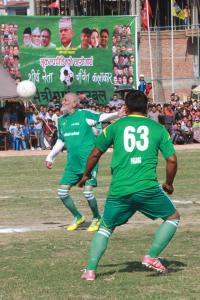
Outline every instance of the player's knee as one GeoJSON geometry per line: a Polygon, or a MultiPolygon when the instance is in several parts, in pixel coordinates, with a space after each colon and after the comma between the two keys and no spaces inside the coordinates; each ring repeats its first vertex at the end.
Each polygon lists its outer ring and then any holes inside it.
{"type": "Polygon", "coordinates": [[[69,189],[65,188],[58,188],[58,197],[62,200],[66,199],[69,195],[69,189]]]}
{"type": "Polygon", "coordinates": [[[93,191],[89,190],[90,191],[85,190],[83,193],[85,198],[86,198],[87,201],[90,201],[94,199],[93,191]]]}
{"type": "Polygon", "coordinates": [[[103,225],[100,225],[99,230],[98,228],[98,233],[108,238],[110,238],[112,234],[113,230],[103,225]]]}
{"type": "Polygon", "coordinates": [[[181,219],[170,219],[165,221],[165,222],[169,223],[175,226],[176,227],[178,227],[180,220],[181,219]]]}

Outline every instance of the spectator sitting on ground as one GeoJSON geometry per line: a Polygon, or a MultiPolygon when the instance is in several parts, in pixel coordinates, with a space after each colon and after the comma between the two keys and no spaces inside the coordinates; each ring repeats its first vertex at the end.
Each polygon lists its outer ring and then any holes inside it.
{"type": "Polygon", "coordinates": [[[109,107],[115,108],[119,108],[120,105],[121,107],[124,103],[124,100],[118,99],[117,95],[115,95],[117,94],[113,95],[113,99],[109,102],[109,107]]]}

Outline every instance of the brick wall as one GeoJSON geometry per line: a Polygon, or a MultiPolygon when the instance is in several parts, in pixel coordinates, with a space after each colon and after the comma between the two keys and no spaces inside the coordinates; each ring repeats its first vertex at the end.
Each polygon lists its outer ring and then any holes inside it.
{"type": "MultiPolygon", "coordinates": [[[[155,32],[151,33],[152,62],[153,66],[154,87],[155,95],[155,102],[164,102],[168,100],[172,90],[172,56],[171,31],[162,31],[160,32],[155,32]]],[[[197,37],[187,37],[185,29],[181,31],[174,31],[174,71],[174,90],[184,101],[191,93],[191,86],[199,83],[194,78],[194,55],[197,55],[197,37]]],[[[138,72],[144,74],[146,81],[151,81],[151,77],[149,43],[148,34],[145,32],[141,32],[138,41],[138,72]]]]}

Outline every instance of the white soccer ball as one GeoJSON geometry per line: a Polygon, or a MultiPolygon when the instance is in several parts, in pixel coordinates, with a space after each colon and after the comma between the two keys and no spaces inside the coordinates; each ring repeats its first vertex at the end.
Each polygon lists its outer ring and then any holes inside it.
{"type": "Polygon", "coordinates": [[[36,87],[34,83],[32,81],[28,80],[24,80],[20,82],[19,82],[17,86],[17,93],[20,97],[25,98],[32,97],[36,92],[36,87]]]}

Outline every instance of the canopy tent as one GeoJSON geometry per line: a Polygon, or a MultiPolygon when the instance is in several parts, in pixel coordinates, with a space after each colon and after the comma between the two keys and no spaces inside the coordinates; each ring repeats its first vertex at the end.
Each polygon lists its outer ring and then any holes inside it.
{"type": "Polygon", "coordinates": [[[2,65],[0,65],[0,98],[1,100],[5,99],[18,98],[18,97],[16,90],[16,84],[15,80],[11,78],[8,72],[4,69],[2,65]]]}
{"type": "Polygon", "coordinates": [[[196,87],[192,90],[193,94],[198,95],[200,94],[200,85],[196,87]]]}

